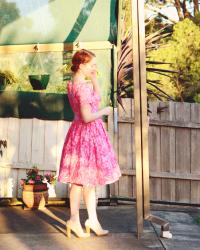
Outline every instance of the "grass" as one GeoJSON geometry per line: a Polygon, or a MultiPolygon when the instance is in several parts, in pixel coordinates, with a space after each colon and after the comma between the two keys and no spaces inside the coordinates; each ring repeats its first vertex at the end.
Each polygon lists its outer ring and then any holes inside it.
{"type": "Polygon", "coordinates": [[[195,222],[200,226],[200,216],[199,216],[195,218],[195,222]]]}

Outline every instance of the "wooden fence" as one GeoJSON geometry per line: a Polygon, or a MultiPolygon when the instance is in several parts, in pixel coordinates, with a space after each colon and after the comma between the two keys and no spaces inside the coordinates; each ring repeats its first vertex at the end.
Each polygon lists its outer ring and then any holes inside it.
{"type": "MultiPolygon", "coordinates": [[[[152,112],[150,115],[149,140],[150,172],[150,193],[151,200],[191,203],[200,203],[200,104],[178,103],[171,103],[156,102],[149,105],[152,112]]],[[[59,165],[61,150],[70,122],[60,121],[46,121],[33,119],[0,118],[0,138],[8,140],[8,148],[4,150],[3,157],[0,157],[0,197],[21,197],[21,191],[19,183],[20,179],[25,177],[26,171],[36,163],[42,171],[40,172],[51,171],[55,173],[59,165]]],[[[123,174],[119,181],[112,185],[110,189],[111,195],[119,197],[135,198],[135,170],[134,147],[134,112],[132,109],[132,99],[124,99],[125,113],[120,106],[118,110],[118,133],[114,135],[112,117],[109,118],[109,123],[104,125],[108,130],[111,139],[123,174]]],[[[63,198],[68,196],[67,188],[65,184],[57,183],[55,190],[56,198],[63,198]]],[[[110,195],[107,187],[102,187],[98,189],[98,197],[106,198],[110,195]]]]}
{"type": "MultiPolygon", "coordinates": [[[[26,177],[26,171],[35,165],[37,165],[40,170],[40,174],[44,174],[46,172],[56,173],[59,167],[61,152],[65,137],[71,123],[66,121],[48,121],[36,119],[0,118],[0,139],[7,140],[8,148],[3,150],[3,157],[0,157],[0,198],[4,197],[8,198],[15,197],[21,198],[22,194],[22,190],[20,184],[20,179],[26,177]]],[[[67,185],[58,182],[50,194],[50,197],[63,198],[68,197],[68,190],[67,185]]],[[[107,187],[97,188],[98,197],[107,197],[107,187]]]]}
{"type": "MultiPolygon", "coordinates": [[[[156,201],[163,201],[187,203],[200,204],[200,104],[178,103],[171,102],[167,103],[161,102],[151,102],[149,109],[151,110],[149,126],[149,151],[150,173],[150,199],[156,201]]],[[[134,146],[134,112],[132,103],[133,99],[124,99],[125,113],[120,106],[118,110],[118,132],[115,136],[113,143],[123,175],[119,182],[112,185],[111,192],[112,196],[135,198],[135,169],[134,146]]],[[[113,133],[111,123],[109,132],[111,136],[113,133]]]]}

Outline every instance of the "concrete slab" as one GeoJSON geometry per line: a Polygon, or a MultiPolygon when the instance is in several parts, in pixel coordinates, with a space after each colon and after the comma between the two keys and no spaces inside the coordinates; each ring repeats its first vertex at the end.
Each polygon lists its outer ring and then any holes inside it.
{"type": "MultiPolygon", "coordinates": [[[[20,207],[0,207],[0,249],[3,250],[41,250],[92,250],[129,250],[156,249],[160,250],[164,249],[151,224],[147,222],[145,223],[144,234],[140,240],[137,240],[135,233],[135,210],[133,206],[131,207],[105,207],[98,208],[98,215],[103,227],[110,230],[110,235],[103,237],[98,237],[92,234],[90,238],[84,239],[79,239],[74,236],[70,239],[66,237],[65,224],[66,221],[69,217],[69,209],[65,207],[49,207],[43,211],[25,211],[20,207]]],[[[80,213],[82,225],[87,217],[86,210],[81,210],[80,213]]]]}
{"type": "MultiPolygon", "coordinates": [[[[182,250],[200,250],[200,226],[195,223],[195,221],[194,216],[191,215],[189,211],[187,212],[189,213],[183,212],[179,212],[175,211],[171,212],[165,211],[153,211],[152,213],[165,219],[170,222],[170,230],[173,234],[173,238],[169,240],[167,239],[160,238],[161,241],[166,250],[172,250],[178,249],[182,250]]],[[[160,228],[156,225],[154,225],[154,227],[159,237],[160,232],[160,228]]],[[[196,215],[200,216],[200,212],[196,214],[196,215]]]]}
{"type": "MultiPolygon", "coordinates": [[[[181,212],[175,211],[155,210],[151,213],[167,220],[170,222],[170,229],[173,235],[173,239],[164,239],[159,237],[160,233],[160,227],[145,221],[144,233],[140,240],[137,240],[135,233],[136,229],[135,224],[135,210],[134,206],[129,206],[106,207],[98,207],[98,215],[103,227],[110,230],[110,235],[103,237],[98,237],[92,234],[90,238],[84,239],[79,239],[74,236],[70,239],[66,237],[65,223],[69,216],[69,209],[65,207],[57,207],[50,206],[44,211],[24,211],[21,206],[5,207],[0,207],[0,250],[7,250],[65,250],[137,250],[154,249],[160,250],[164,249],[171,250],[200,250],[200,227],[195,222],[195,217],[200,216],[200,211],[192,213],[186,210],[181,212]]],[[[80,212],[81,222],[83,226],[88,214],[83,208],[80,212]]]]}

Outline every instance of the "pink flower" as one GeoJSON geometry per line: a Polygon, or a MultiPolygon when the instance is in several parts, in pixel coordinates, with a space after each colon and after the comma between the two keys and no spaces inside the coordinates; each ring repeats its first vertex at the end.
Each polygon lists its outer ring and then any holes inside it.
{"type": "Polygon", "coordinates": [[[35,182],[35,181],[31,179],[27,182],[30,184],[34,184],[35,182]]]}
{"type": "Polygon", "coordinates": [[[38,174],[35,178],[36,181],[40,181],[41,180],[41,176],[39,175],[38,174]]]}

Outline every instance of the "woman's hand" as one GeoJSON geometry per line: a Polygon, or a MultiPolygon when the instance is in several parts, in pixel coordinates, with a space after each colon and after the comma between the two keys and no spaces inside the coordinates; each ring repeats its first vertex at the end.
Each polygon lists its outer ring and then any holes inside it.
{"type": "Polygon", "coordinates": [[[81,115],[84,122],[87,123],[95,120],[100,118],[104,115],[108,115],[107,116],[111,114],[112,109],[113,108],[109,106],[102,109],[96,112],[91,112],[91,108],[90,104],[83,104],[85,105],[81,105],[81,115]]]}
{"type": "Polygon", "coordinates": [[[97,80],[97,70],[92,70],[90,73],[90,77],[92,82],[96,82],[97,80]]]}
{"type": "Polygon", "coordinates": [[[112,111],[112,107],[108,106],[109,107],[105,107],[103,110],[104,115],[110,116],[108,115],[110,115],[112,111]]]}

